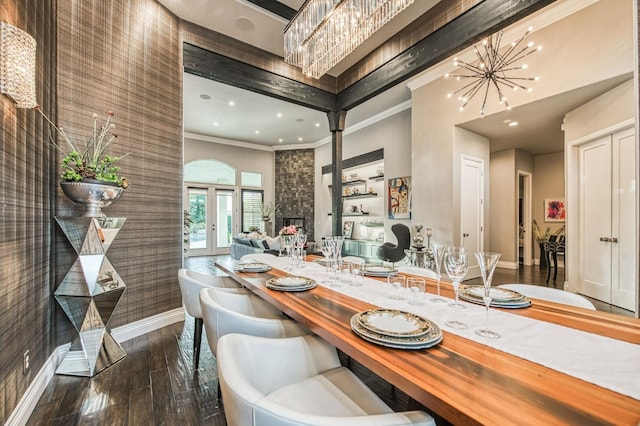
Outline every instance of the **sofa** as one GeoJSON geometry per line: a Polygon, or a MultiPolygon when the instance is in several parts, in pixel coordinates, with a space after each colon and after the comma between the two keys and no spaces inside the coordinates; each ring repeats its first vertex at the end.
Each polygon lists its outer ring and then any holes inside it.
{"type": "Polygon", "coordinates": [[[251,234],[242,234],[232,237],[232,242],[230,248],[230,254],[233,259],[239,259],[248,254],[263,253],[278,255],[280,251],[280,237],[273,238],[255,233],[251,234]]]}

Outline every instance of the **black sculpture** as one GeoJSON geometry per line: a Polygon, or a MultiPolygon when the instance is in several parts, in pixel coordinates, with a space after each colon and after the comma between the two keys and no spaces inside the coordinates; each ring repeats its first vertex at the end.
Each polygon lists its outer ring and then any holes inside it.
{"type": "Polygon", "coordinates": [[[406,225],[400,224],[394,224],[391,228],[397,240],[397,244],[393,244],[389,242],[385,242],[382,246],[380,246],[377,252],[377,257],[382,260],[395,264],[395,262],[401,261],[406,255],[404,251],[410,247],[411,241],[410,229],[406,225]]]}

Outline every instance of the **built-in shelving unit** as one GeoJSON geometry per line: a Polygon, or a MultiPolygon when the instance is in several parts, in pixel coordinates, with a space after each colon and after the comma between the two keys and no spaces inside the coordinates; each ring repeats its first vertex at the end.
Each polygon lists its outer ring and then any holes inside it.
{"type": "Polygon", "coordinates": [[[380,181],[384,180],[384,175],[376,175],[378,176],[373,176],[368,178],[369,180],[376,181],[380,181]]]}

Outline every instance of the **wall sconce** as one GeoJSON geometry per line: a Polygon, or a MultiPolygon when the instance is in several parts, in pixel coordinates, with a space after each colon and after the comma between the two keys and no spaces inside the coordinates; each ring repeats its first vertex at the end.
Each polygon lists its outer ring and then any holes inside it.
{"type": "Polygon", "coordinates": [[[7,95],[15,102],[18,108],[34,108],[36,104],[35,70],[36,64],[36,41],[31,35],[5,22],[0,22],[0,93],[7,95]]]}

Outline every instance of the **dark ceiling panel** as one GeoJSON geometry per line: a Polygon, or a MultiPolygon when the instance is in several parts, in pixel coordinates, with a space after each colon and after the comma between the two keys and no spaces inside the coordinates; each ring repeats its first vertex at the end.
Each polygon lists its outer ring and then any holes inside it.
{"type": "Polygon", "coordinates": [[[247,1],[256,5],[289,21],[293,18],[297,12],[296,10],[291,8],[284,4],[274,0],[247,0],[247,1]]]}

